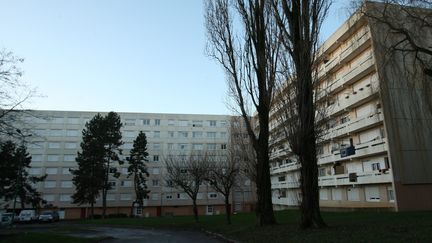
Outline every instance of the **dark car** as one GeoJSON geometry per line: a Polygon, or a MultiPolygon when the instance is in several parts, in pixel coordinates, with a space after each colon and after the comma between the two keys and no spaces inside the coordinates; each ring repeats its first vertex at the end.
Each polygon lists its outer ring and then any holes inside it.
{"type": "Polygon", "coordinates": [[[59,221],[59,216],[58,212],[54,211],[43,211],[39,216],[39,222],[54,222],[59,221]]]}

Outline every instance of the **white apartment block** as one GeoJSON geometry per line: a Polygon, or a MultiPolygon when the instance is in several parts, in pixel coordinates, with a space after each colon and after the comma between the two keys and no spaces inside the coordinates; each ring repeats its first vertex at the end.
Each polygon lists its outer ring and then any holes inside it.
{"type": "MultiPolygon", "coordinates": [[[[226,149],[229,141],[229,129],[231,117],[223,115],[156,114],[151,113],[125,113],[119,112],[123,125],[122,131],[123,139],[123,160],[127,156],[139,131],[143,131],[147,136],[149,157],[148,167],[149,177],[147,183],[150,192],[149,197],[145,202],[143,215],[153,216],[168,215],[183,215],[192,214],[192,202],[186,193],[168,186],[164,180],[165,166],[164,160],[169,155],[187,154],[192,150],[213,151],[226,149]]],[[[71,197],[74,191],[70,169],[78,168],[75,159],[82,140],[81,134],[85,124],[98,112],[62,111],[32,111],[24,116],[24,125],[33,136],[27,138],[28,150],[32,157],[30,174],[39,176],[47,174],[46,180],[37,186],[47,204],[57,207],[64,218],[82,218],[88,216],[89,212],[88,205],[79,206],[71,203],[71,197]]],[[[127,160],[123,165],[113,164],[122,175],[117,179],[112,177],[110,181],[113,187],[107,194],[108,214],[130,214],[132,202],[135,198],[132,178],[127,178],[127,160]]],[[[224,212],[224,197],[204,183],[198,195],[199,214],[214,214],[224,212]]],[[[232,210],[237,211],[250,210],[253,204],[253,195],[249,179],[244,179],[234,191],[231,196],[232,210]]],[[[103,200],[99,199],[96,204],[96,214],[100,214],[103,200]]]]}
{"type": "MultiPolygon", "coordinates": [[[[318,66],[318,82],[316,86],[316,102],[325,105],[328,109],[326,115],[329,120],[318,142],[319,190],[320,206],[328,208],[382,208],[393,210],[432,209],[432,164],[431,117],[424,103],[419,102],[418,96],[412,97],[406,94],[413,91],[417,94],[425,91],[417,87],[411,89],[405,85],[406,78],[400,70],[407,67],[401,65],[402,56],[391,56],[393,62],[400,65],[385,66],[385,47],[380,43],[391,31],[383,24],[371,22],[364,15],[354,14],[321,46],[320,52],[322,59],[318,66]]],[[[299,185],[299,165],[293,157],[289,155],[289,150],[274,113],[271,125],[271,164],[272,198],[275,209],[282,209],[299,205],[300,192],[299,185]]],[[[426,40],[432,41],[432,33],[421,33],[426,40]]],[[[371,3],[370,7],[381,7],[371,3]]]]}

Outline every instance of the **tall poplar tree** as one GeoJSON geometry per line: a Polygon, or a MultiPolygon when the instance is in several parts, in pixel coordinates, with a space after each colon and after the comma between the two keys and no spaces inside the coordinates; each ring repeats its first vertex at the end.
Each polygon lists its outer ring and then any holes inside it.
{"type": "MultiPolygon", "coordinates": [[[[139,207],[142,208],[143,206],[143,201],[150,191],[147,188],[146,179],[149,175],[146,164],[144,163],[148,162],[147,141],[145,133],[144,134],[141,130],[137,137],[133,143],[133,147],[130,152],[130,156],[125,159],[129,162],[128,173],[128,178],[133,176],[135,195],[135,199],[134,203],[138,203],[139,207]]],[[[132,209],[133,211],[133,204],[132,209]]]]}

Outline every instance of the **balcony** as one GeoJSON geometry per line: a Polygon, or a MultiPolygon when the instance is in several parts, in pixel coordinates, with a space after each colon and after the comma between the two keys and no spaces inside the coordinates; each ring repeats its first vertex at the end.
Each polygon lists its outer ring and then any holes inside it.
{"type": "Polygon", "coordinates": [[[348,72],[344,74],[340,77],[331,83],[329,86],[322,90],[318,91],[317,95],[316,100],[320,100],[326,96],[331,94],[337,91],[341,90],[346,87],[345,86],[353,83],[359,79],[365,74],[369,72],[370,72],[370,70],[374,68],[374,59],[372,55],[367,55],[364,59],[364,60],[360,62],[360,64],[352,69],[348,72]]]}
{"type": "Polygon", "coordinates": [[[272,197],[272,203],[278,205],[295,206],[299,205],[299,201],[297,199],[286,197],[280,197],[282,198],[276,197],[272,197]]]}
{"type": "Polygon", "coordinates": [[[360,130],[367,129],[373,126],[378,123],[382,122],[384,118],[382,114],[380,113],[376,113],[368,116],[364,117],[357,118],[345,123],[339,125],[334,127],[326,132],[322,137],[322,141],[326,141],[327,140],[336,138],[347,135],[347,134],[359,131],[360,130]]]}
{"type": "Polygon", "coordinates": [[[299,188],[300,184],[300,182],[299,181],[291,182],[287,181],[284,181],[280,182],[272,183],[271,186],[272,189],[284,189],[299,188]]]}
{"type": "Polygon", "coordinates": [[[271,152],[270,156],[270,160],[277,159],[275,158],[287,157],[289,153],[288,153],[287,149],[282,149],[284,150],[278,150],[274,152],[271,152]]]}
{"type": "Polygon", "coordinates": [[[392,183],[392,173],[390,169],[385,172],[380,172],[376,171],[368,172],[357,172],[357,182],[350,182],[349,178],[349,174],[336,175],[319,177],[318,180],[319,186],[337,186],[352,185],[369,184],[373,184],[392,183]]]}
{"type": "Polygon", "coordinates": [[[285,173],[291,171],[297,170],[301,167],[300,164],[301,163],[290,163],[288,164],[284,164],[278,167],[273,167],[270,172],[271,175],[273,175],[281,173],[285,173]]]}
{"type": "Polygon", "coordinates": [[[370,37],[369,31],[365,29],[364,29],[355,40],[347,47],[321,67],[318,72],[318,79],[320,79],[327,73],[331,71],[336,67],[340,65],[338,64],[344,63],[352,59],[356,55],[362,51],[365,50],[368,45],[370,37]]]}
{"type": "Polygon", "coordinates": [[[324,164],[333,163],[341,161],[370,156],[376,154],[384,153],[387,152],[387,141],[384,137],[383,139],[377,139],[366,143],[360,144],[355,145],[355,153],[356,154],[341,158],[339,149],[337,153],[333,154],[328,154],[318,157],[318,164],[324,164]]]}

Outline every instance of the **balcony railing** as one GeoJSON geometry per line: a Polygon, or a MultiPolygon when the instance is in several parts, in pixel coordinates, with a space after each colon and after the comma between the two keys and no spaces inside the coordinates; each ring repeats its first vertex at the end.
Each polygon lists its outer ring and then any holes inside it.
{"type": "Polygon", "coordinates": [[[270,169],[270,174],[275,175],[273,174],[284,173],[291,171],[297,170],[301,167],[299,163],[290,163],[288,164],[284,164],[278,167],[272,167],[271,171],[270,169]]]}
{"type": "Polygon", "coordinates": [[[339,152],[335,153],[322,155],[318,158],[318,164],[322,164],[333,163],[340,161],[347,160],[369,156],[371,155],[383,153],[387,151],[387,141],[384,137],[383,139],[377,139],[366,143],[360,144],[355,145],[355,153],[356,154],[341,158],[339,150],[336,150],[339,152]]]}
{"type": "Polygon", "coordinates": [[[328,130],[322,137],[322,141],[327,141],[325,140],[333,139],[338,137],[343,136],[349,133],[355,132],[361,129],[366,129],[378,123],[383,121],[383,115],[380,113],[376,113],[363,117],[357,118],[345,123],[336,126],[331,129],[328,130]]]}
{"type": "Polygon", "coordinates": [[[280,182],[272,183],[271,186],[272,189],[284,189],[295,188],[299,188],[300,184],[300,182],[298,181],[291,182],[289,181],[284,181],[280,182]]]}
{"type": "Polygon", "coordinates": [[[348,185],[369,184],[392,183],[392,173],[390,169],[383,172],[376,171],[368,172],[357,172],[357,181],[350,181],[349,174],[345,174],[328,176],[319,177],[318,180],[319,186],[337,186],[348,185]]]}

